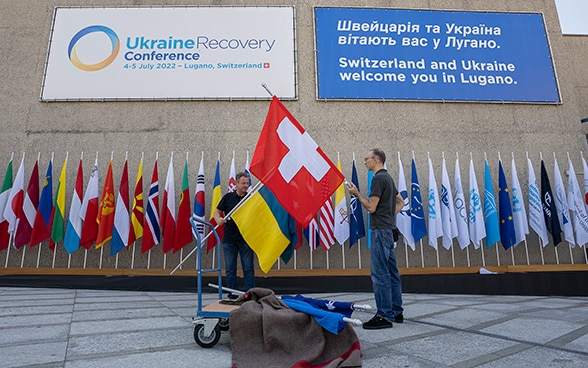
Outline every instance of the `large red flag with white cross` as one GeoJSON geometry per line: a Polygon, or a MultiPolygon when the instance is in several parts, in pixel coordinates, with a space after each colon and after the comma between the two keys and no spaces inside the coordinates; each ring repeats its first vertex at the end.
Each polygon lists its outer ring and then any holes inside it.
{"type": "Polygon", "coordinates": [[[344,179],[343,175],[275,95],[272,100],[256,147],[251,161],[250,172],[254,175],[274,193],[278,200],[291,216],[305,227],[307,226],[323,204],[335,191],[344,179]]]}

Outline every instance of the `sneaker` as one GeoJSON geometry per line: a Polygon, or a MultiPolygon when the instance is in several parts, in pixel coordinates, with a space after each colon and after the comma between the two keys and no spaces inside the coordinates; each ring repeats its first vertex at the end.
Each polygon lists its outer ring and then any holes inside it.
{"type": "Polygon", "coordinates": [[[234,300],[238,299],[238,295],[230,293],[227,295],[228,299],[233,300],[234,300]]]}
{"type": "Polygon", "coordinates": [[[394,323],[403,323],[404,321],[403,313],[399,313],[401,314],[396,315],[394,319],[394,323]]]}
{"type": "Polygon", "coordinates": [[[383,318],[378,316],[375,316],[367,322],[363,323],[363,328],[369,330],[391,328],[393,327],[393,323],[383,318]]]}

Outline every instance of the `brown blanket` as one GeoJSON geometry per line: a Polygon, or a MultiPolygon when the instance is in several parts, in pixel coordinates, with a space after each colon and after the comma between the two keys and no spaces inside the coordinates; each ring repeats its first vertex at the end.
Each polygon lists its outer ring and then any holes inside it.
{"type": "Polygon", "coordinates": [[[336,367],[361,367],[361,354],[360,345],[356,334],[352,327],[348,325],[337,336],[325,330],[311,316],[290,309],[278,299],[272,290],[260,288],[255,288],[239,298],[243,303],[241,307],[231,312],[229,318],[233,366],[238,368],[309,367],[331,368],[336,367]]]}

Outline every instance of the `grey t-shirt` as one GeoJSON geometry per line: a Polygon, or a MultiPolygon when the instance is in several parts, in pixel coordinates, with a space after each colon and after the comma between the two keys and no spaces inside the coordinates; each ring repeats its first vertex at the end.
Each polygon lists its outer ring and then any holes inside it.
{"type": "Polygon", "coordinates": [[[371,214],[370,228],[385,229],[392,229],[396,228],[395,221],[395,212],[396,198],[398,191],[392,178],[385,169],[380,169],[373,177],[371,185],[370,196],[376,196],[380,198],[377,206],[375,212],[371,214]]]}

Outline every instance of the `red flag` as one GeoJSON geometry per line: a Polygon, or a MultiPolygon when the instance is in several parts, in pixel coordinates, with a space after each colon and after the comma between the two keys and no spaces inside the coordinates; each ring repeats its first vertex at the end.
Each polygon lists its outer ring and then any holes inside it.
{"type": "Polygon", "coordinates": [[[251,173],[261,180],[275,195],[284,208],[303,226],[307,226],[323,204],[333,194],[344,178],[338,169],[279,100],[275,95],[270,105],[267,116],[252,158],[251,167],[251,173]]]}
{"type": "Polygon", "coordinates": [[[97,219],[98,227],[98,232],[96,240],[96,248],[99,248],[112,238],[112,234],[114,223],[114,214],[115,206],[114,187],[112,165],[112,161],[111,159],[108,169],[102,192],[97,219]]]}
{"type": "Polygon", "coordinates": [[[192,233],[190,221],[191,212],[189,187],[188,170],[188,161],[186,158],[183,175],[182,184],[182,189],[178,212],[174,246],[173,251],[174,253],[181,249],[192,241],[192,233]]]}
{"type": "Polygon", "coordinates": [[[14,240],[14,244],[17,249],[29,243],[31,236],[39,201],[39,181],[38,160],[37,160],[32,171],[22,207],[22,211],[20,212],[16,236],[14,240]]]}
{"type": "Polygon", "coordinates": [[[98,158],[96,157],[94,165],[91,171],[90,177],[82,203],[79,214],[79,216],[83,221],[80,244],[84,248],[89,250],[96,240],[98,231],[97,217],[98,215],[98,186],[99,177],[98,164],[98,158]]]}
{"type": "Polygon", "coordinates": [[[162,206],[161,221],[163,240],[163,252],[166,253],[174,248],[173,244],[175,239],[175,227],[176,223],[175,216],[175,184],[173,168],[173,153],[169,164],[164,190],[164,194],[162,206]]]}

